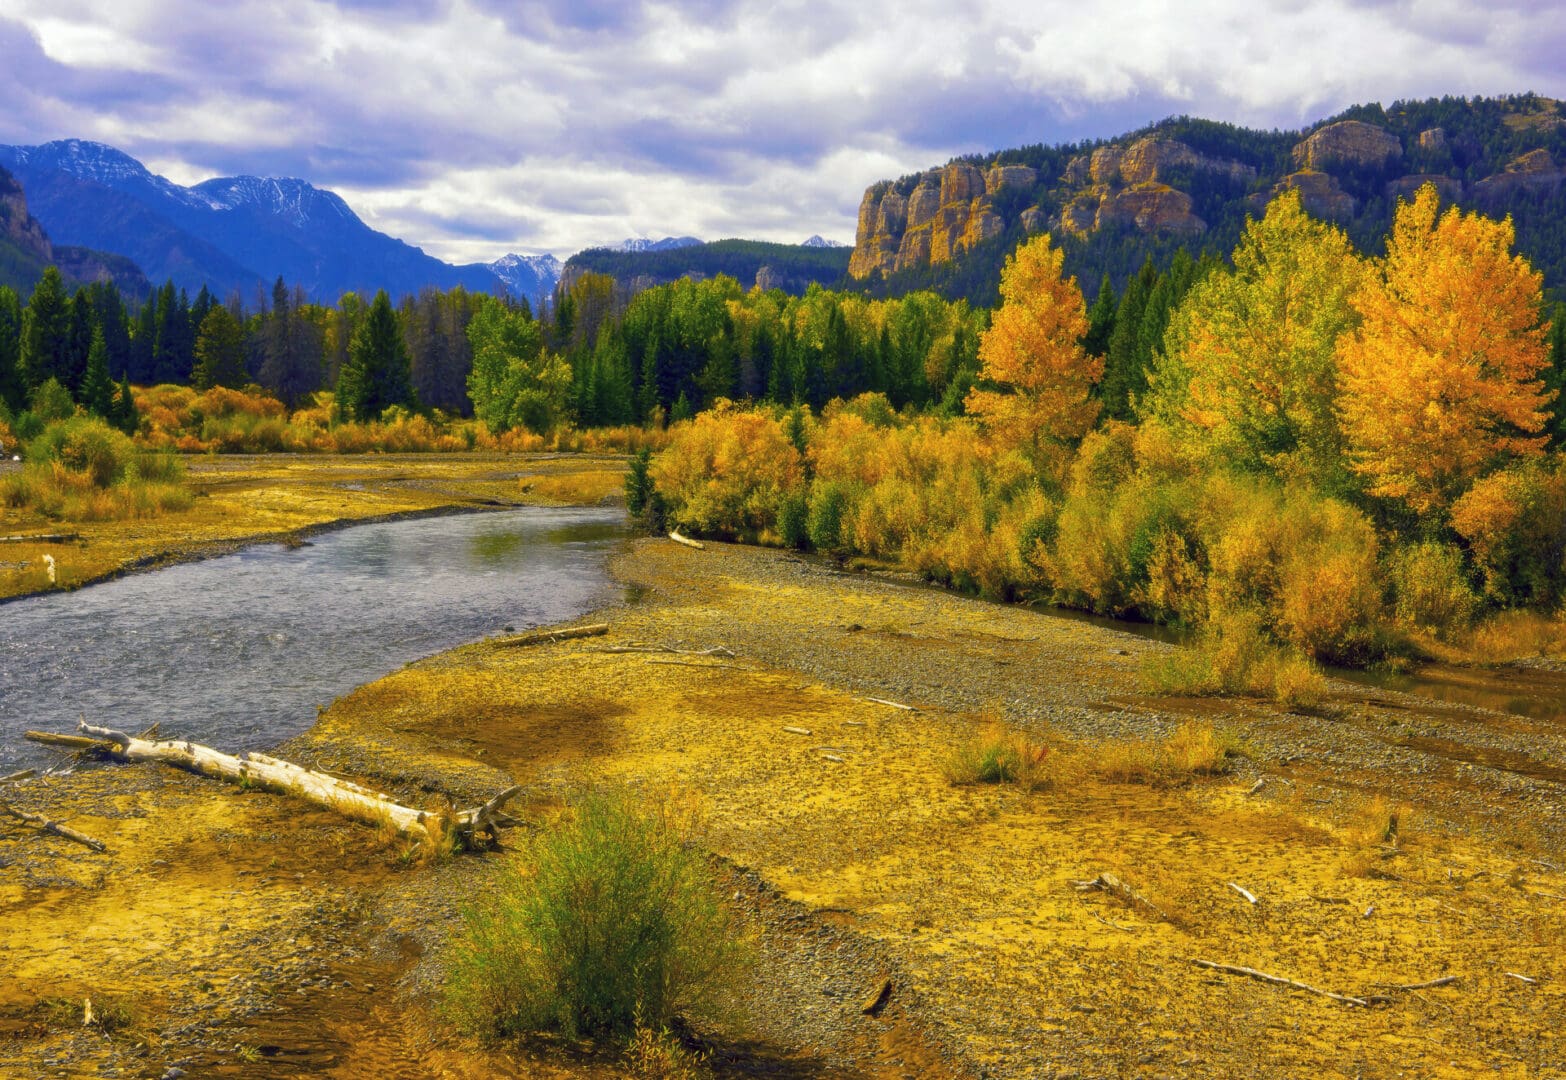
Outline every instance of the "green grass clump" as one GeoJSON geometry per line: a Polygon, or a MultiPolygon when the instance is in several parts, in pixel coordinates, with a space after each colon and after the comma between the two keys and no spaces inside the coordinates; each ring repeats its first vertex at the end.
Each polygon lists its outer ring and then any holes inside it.
{"type": "Polygon", "coordinates": [[[465,912],[466,932],[452,959],[447,1002],[458,1024],[481,1035],[502,1036],[553,1030],[569,1037],[628,1037],[639,1027],[661,1028],[678,1015],[713,1003],[739,957],[739,947],[701,854],[685,844],[668,808],[648,809],[624,792],[593,792],[578,800],[566,820],[534,840],[523,868],[508,866],[492,893],[465,912]]]}
{"type": "Polygon", "coordinates": [[[954,748],[944,764],[945,777],[953,784],[1017,784],[1033,789],[1050,786],[1051,775],[1044,769],[1050,753],[1048,748],[1021,735],[1008,731],[996,721],[990,724],[980,735],[954,748]]]}

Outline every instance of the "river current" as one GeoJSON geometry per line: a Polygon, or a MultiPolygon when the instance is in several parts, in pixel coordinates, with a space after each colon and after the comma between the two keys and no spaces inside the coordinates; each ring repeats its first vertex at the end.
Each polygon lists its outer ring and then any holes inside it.
{"type": "Polygon", "coordinates": [[[310,727],[319,706],[410,661],[489,635],[570,620],[614,596],[605,564],[608,553],[625,532],[623,510],[527,508],[520,510],[367,524],[320,535],[302,548],[259,545],[234,554],[131,576],[69,593],[54,593],[0,605],[0,775],[20,767],[47,767],[62,760],[58,753],[22,740],[25,729],[71,731],[79,719],[134,732],[160,721],[162,733],[233,750],[268,748],[310,727]]]}

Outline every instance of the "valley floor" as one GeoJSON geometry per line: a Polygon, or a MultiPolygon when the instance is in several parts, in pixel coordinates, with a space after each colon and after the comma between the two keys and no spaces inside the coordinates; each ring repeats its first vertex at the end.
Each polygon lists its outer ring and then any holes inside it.
{"type": "MultiPolygon", "coordinates": [[[[344,696],[282,754],[384,785],[406,800],[473,802],[515,781],[528,787],[522,816],[540,821],[583,783],[627,784],[693,809],[756,958],[736,980],[734,1016],[696,1023],[720,1077],[1566,1076],[1566,731],[1547,723],[1340,683],[1319,713],[1302,716],[1253,700],[1150,699],[1137,692],[1139,665],[1165,645],[1092,624],[829,568],[788,553],[710,543],[704,551],[643,539],[614,561],[628,600],[598,614],[610,635],[516,649],[490,641],[439,655],[344,696]],[[953,746],[1000,722],[1087,764],[1195,718],[1237,732],[1247,750],[1235,773],[1168,787],[1109,782],[1085,767],[1052,792],[950,784],[942,770],[953,746]],[[1194,960],[1248,967],[1367,1001],[1361,1006],[1201,967],[1194,960]],[[1133,887],[1141,901],[1075,887],[1108,872],[1133,887]],[[893,996],[879,1016],[861,1010],[888,977],[893,996]],[[688,652],[608,650],[652,644],[688,652]]],[[[484,889],[509,852],[410,866],[371,830],[282,799],[148,766],[102,768],[14,788],[11,799],[106,840],[109,856],[0,824],[0,1074],[162,1076],[171,1065],[200,1076],[621,1076],[619,1064],[576,1047],[482,1048],[453,1035],[431,1008],[463,899],[484,889]],[[79,1025],[85,998],[123,1018],[114,1032],[79,1025]]]]}

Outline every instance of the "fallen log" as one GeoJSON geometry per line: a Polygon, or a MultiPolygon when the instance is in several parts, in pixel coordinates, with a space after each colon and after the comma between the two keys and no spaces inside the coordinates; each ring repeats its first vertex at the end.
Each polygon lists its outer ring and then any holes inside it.
{"type": "Polygon", "coordinates": [[[1296,980],[1270,974],[1251,968],[1192,958],[1191,962],[1201,967],[1229,974],[1245,976],[1265,982],[1305,991],[1348,1004],[1366,1007],[1371,1003],[1363,998],[1349,996],[1318,988],[1296,980]]]}
{"type": "Polygon", "coordinates": [[[685,537],[676,530],[672,530],[669,534],[669,538],[675,542],[697,550],[705,550],[705,544],[685,537]]]}
{"type": "Polygon", "coordinates": [[[1073,886],[1080,892],[1096,889],[1117,897],[1129,907],[1144,909],[1161,919],[1168,919],[1167,915],[1159,906],[1112,873],[1106,871],[1091,880],[1073,882],[1073,886]]]}
{"type": "MultiPolygon", "coordinates": [[[[400,834],[435,844],[450,834],[469,846],[484,846],[479,837],[486,832],[492,837],[505,822],[499,810],[524,789],[514,785],[482,805],[451,813],[426,811],[400,805],[387,794],[254,751],[236,757],[189,741],[140,739],[112,729],[82,723],[77,726],[89,742],[113,758],[129,762],[155,761],[247,786],[258,786],[297,797],[368,823],[387,826],[400,834]]],[[[28,732],[29,740],[37,733],[50,737],[33,740],[59,744],[60,735],[28,732]]]]}
{"type": "Polygon", "coordinates": [[[59,533],[55,534],[30,534],[0,536],[0,543],[22,543],[26,542],[57,543],[73,542],[80,540],[80,533],[59,533]]]}
{"type": "Polygon", "coordinates": [[[106,845],[97,839],[46,818],[41,815],[19,810],[0,800],[0,812],[17,819],[42,831],[85,846],[96,852],[106,852],[106,845]]]}
{"type": "Polygon", "coordinates": [[[610,628],[608,623],[601,623],[567,628],[538,630],[497,639],[492,643],[498,646],[515,647],[597,636],[607,634],[610,628]]]}
{"type": "Polygon", "coordinates": [[[29,769],[25,769],[0,778],[0,785],[19,782],[28,779],[32,778],[36,775],[35,770],[29,769]]]}

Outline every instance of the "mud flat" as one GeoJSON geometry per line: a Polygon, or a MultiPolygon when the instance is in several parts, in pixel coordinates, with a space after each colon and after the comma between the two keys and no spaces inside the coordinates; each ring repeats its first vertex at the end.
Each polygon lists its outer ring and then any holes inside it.
{"type": "MultiPolygon", "coordinates": [[[[430,658],[343,697],[283,753],[433,804],[470,802],[513,780],[526,785],[524,816],[541,822],[582,783],[623,783],[694,804],[727,893],[756,944],[756,965],[735,987],[739,1018],[703,1030],[718,1076],[1565,1076],[1566,986],[1566,734],[1550,724],[1343,683],[1317,714],[1291,714],[1259,701],[1145,698],[1137,689],[1143,658],[1169,646],[1088,624],[839,572],[779,551],[649,540],[632,543],[613,567],[637,599],[594,614],[610,634],[523,648],[481,643],[430,658]],[[1188,721],[1238,733],[1246,751],[1230,774],[1156,785],[1113,782],[1101,767],[1137,739],[1158,740],[1188,721]],[[952,747],[999,723],[1077,763],[1052,790],[952,785],[943,772],[952,747]],[[1194,962],[1255,970],[1363,1002],[1359,1005],[1194,962]],[[860,1010],[889,977],[891,1002],[875,1017],[860,1010]],[[1078,885],[1110,875],[1136,895],[1078,885]]],[[[0,982],[0,1073],[159,1076],[175,1065],[197,1075],[620,1076],[617,1063],[570,1048],[483,1049],[452,1035],[430,1008],[459,909],[510,852],[419,866],[375,833],[263,793],[220,790],[210,782],[140,766],[27,784],[11,796],[106,841],[107,856],[6,826],[0,832],[0,951],[14,975],[0,982]],[[80,1026],[83,999],[124,1007],[112,1031],[80,1026]]]]}

